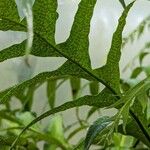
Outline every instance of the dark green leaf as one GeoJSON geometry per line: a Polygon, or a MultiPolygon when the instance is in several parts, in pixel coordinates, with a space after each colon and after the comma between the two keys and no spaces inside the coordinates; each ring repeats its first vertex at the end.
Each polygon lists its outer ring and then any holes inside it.
{"type": "Polygon", "coordinates": [[[126,8],[126,5],[124,0],[119,0],[124,9],[126,8]]]}
{"type": "Polygon", "coordinates": [[[112,121],[111,121],[110,117],[103,117],[101,118],[100,118],[93,123],[93,125],[91,125],[88,131],[86,136],[85,141],[84,149],[87,150],[89,149],[92,143],[98,134],[104,130],[112,121]]]}
{"type": "Polygon", "coordinates": [[[89,86],[90,86],[90,91],[92,95],[94,95],[98,94],[99,90],[99,83],[95,81],[96,82],[92,81],[94,82],[91,82],[89,86]]]}
{"type": "Polygon", "coordinates": [[[50,81],[52,80],[48,80],[47,83],[47,94],[48,100],[50,107],[50,108],[54,108],[55,104],[55,96],[56,92],[55,94],[57,81],[55,80],[50,81]]]}

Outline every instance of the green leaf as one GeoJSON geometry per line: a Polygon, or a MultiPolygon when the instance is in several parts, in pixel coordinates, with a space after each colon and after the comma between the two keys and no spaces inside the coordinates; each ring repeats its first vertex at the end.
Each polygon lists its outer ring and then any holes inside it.
{"type": "Polygon", "coordinates": [[[50,121],[49,125],[47,127],[46,132],[52,137],[61,143],[63,144],[61,145],[66,145],[67,148],[67,144],[64,136],[63,125],[63,121],[61,116],[59,115],[57,115],[53,117],[50,121]]]}
{"type": "MultiPolygon", "coordinates": [[[[10,138],[11,137],[1,136],[0,134],[0,145],[3,146],[1,145],[6,146],[11,146],[12,142],[13,142],[12,137],[10,138]]],[[[14,140],[14,137],[13,138],[14,140]]]]}
{"type": "Polygon", "coordinates": [[[112,121],[111,121],[110,117],[105,117],[105,116],[101,118],[100,118],[93,123],[93,125],[91,125],[87,133],[85,140],[84,149],[87,150],[89,149],[92,143],[98,134],[104,130],[112,121]]]}
{"type": "Polygon", "coordinates": [[[140,38],[140,37],[143,33],[147,26],[149,29],[150,25],[149,27],[150,20],[150,16],[146,16],[148,17],[145,17],[141,23],[137,26],[138,27],[134,29],[127,37],[123,38],[123,47],[129,42],[133,42],[135,39],[140,38]]]}
{"type": "Polygon", "coordinates": [[[57,146],[53,144],[50,145],[46,143],[45,142],[43,150],[56,150],[57,146]]]}
{"type": "Polygon", "coordinates": [[[143,68],[142,67],[138,67],[134,69],[130,77],[131,78],[137,78],[143,70],[143,68]]]}
{"type": "Polygon", "coordinates": [[[83,72],[80,68],[73,64],[67,61],[67,62],[58,69],[56,71],[48,72],[44,72],[39,74],[33,78],[10,88],[5,90],[5,91],[0,92],[0,104],[2,104],[4,103],[12,97],[12,96],[17,95],[21,92],[24,91],[25,88],[33,86],[38,84],[39,83],[45,82],[47,80],[55,80],[60,78],[64,78],[70,75],[73,76],[74,76],[78,77],[83,78],[81,77],[91,80],[92,78],[83,72]]]}
{"type": "Polygon", "coordinates": [[[53,114],[63,111],[76,107],[88,105],[89,106],[95,106],[101,108],[106,107],[114,103],[115,100],[116,102],[116,99],[111,93],[108,89],[104,89],[102,92],[95,96],[86,96],[82,97],[77,100],[69,102],[67,102],[64,104],[48,111],[38,117],[25,127],[22,131],[18,136],[18,137],[13,144],[12,146],[13,148],[15,144],[16,145],[17,142],[21,135],[30,127],[34,124],[43,119],[53,114]]]}
{"type": "Polygon", "coordinates": [[[124,0],[119,0],[124,9],[126,8],[126,5],[124,0]]]}
{"type": "Polygon", "coordinates": [[[56,88],[57,80],[48,80],[47,83],[47,91],[48,103],[49,101],[50,108],[54,108],[55,104],[55,96],[56,92],[55,94],[56,88]]]}
{"type": "Polygon", "coordinates": [[[140,93],[137,97],[137,98],[140,103],[142,107],[142,111],[144,112],[148,104],[148,100],[147,91],[144,91],[140,93]]]}
{"type": "MultiPolygon", "coordinates": [[[[55,28],[55,24],[58,17],[58,15],[56,11],[57,9],[57,1],[55,0],[44,1],[44,2],[41,0],[36,0],[33,7],[33,11],[34,17],[33,15],[34,21],[34,29],[37,35],[36,36],[46,37],[45,38],[46,40],[51,42],[54,43],[55,28]]],[[[0,23],[0,29],[4,31],[8,30],[21,31],[26,31],[27,28],[26,21],[24,20],[20,22],[17,10],[17,7],[14,0],[1,0],[0,5],[1,10],[0,15],[1,20],[0,23]],[[8,26],[3,26],[6,25],[8,26]],[[13,23],[13,27],[12,25],[13,23]]]]}
{"type": "Polygon", "coordinates": [[[0,3],[0,10],[1,8],[0,15],[0,30],[7,31],[5,30],[10,30],[14,28],[18,28],[18,31],[24,29],[20,26],[22,25],[16,25],[15,22],[19,22],[19,18],[20,19],[17,11],[17,7],[15,3],[15,0],[1,0],[0,3]]]}
{"type": "MultiPolygon", "coordinates": [[[[40,9],[48,9],[47,4],[49,7],[49,4],[42,3],[40,0],[37,0],[35,4],[34,3],[33,12],[38,9],[38,13],[36,15],[38,16],[34,16],[34,26],[35,36],[34,40],[37,40],[36,42],[33,42],[33,48],[31,52],[32,55],[32,53],[34,49],[34,47],[37,54],[37,55],[46,56],[47,52],[49,54],[48,56],[52,55],[55,56],[53,52],[55,52],[59,55],[56,56],[66,57],[69,61],[75,64],[86,72],[92,76],[97,80],[104,83],[105,85],[105,82],[100,79],[93,74],[91,70],[91,67],[88,52],[89,41],[88,37],[90,29],[90,22],[93,12],[94,7],[96,2],[96,0],[89,1],[85,0],[81,0],[78,11],[75,17],[74,22],[69,39],[64,43],[60,44],[57,46],[55,46],[54,42],[52,42],[53,39],[48,36],[47,29],[47,24],[45,25],[46,21],[43,18],[47,17],[45,16],[43,17],[39,15],[39,16],[37,15],[39,12],[43,11],[40,9]],[[42,21],[45,21],[39,24],[38,23],[41,18],[42,18],[42,21]],[[43,49],[48,49],[48,52],[43,51],[43,49]],[[47,46],[43,46],[43,43],[47,43],[47,46]],[[39,39],[43,41],[39,42],[37,39],[41,38],[39,39]],[[50,47],[54,50],[50,52],[50,47]],[[86,23],[85,21],[85,13],[86,15],[86,23]],[[39,9],[39,2],[41,4],[39,9]],[[45,5],[42,8],[41,5],[45,5]],[[41,31],[42,28],[45,31],[41,31]],[[38,44],[39,45],[34,45],[34,44],[38,44]],[[83,16],[84,20],[81,16],[83,16]],[[78,31],[78,34],[74,34],[77,33],[78,31]],[[83,30],[82,31],[82,32],[79,31],[83,30]]],[[[17,46],[17,50],[19,50],[19,53],[18,51],[12,52],[16,49],[15,46],[9,49],[5,49],[4,54],[2,50],[0,56],[2,62],[5,59],[7,59],[16,54],[19,56],[19,54],[23,55],[23,52],[17,46]],[[7,53],[11,51],[11,54],[7,53]]],[[[56,9],[54,12],[54,7],[49,14],[51,16],[56,13],[56,9]]],[[[17,24],[21,25],[21,27],[27,27],[23,24],[24,22],[22,21],[22,24],[17,22],[17,24]]],[[[53,20],[53,25],[54,27],[56,20],[53,20]]],[[[52,3],[52,0],[47,2],[52,3]]],[[[1,20],[3,23],[4,18],[1,20]]],[[[12,15],[10,18],[9,20],[11,20],[12,15]]],[[[13,5],[12,2],[10,6],[13,5]]],[[[1,3],[3,4],[3,0],[1,3]]],[[[11,24],[10,21],[9,24],[11,24]]]]}
{"type": "Polygon", "coordinates": [[[111,47],[108,55],[106,65],[100,68],[95,70],[99,77],[106,81],[108,85],[114,89],[115,91],[119,93],[120,91],[120,78],[119,63],[121,55],[122,37],[122,33],[126,23],[126,18],[131,7],[133,6],[134,2],[132,2],[126,7],[121,16],[119,19],[118,27],[117,28],[113,35],[111,47]]]}
{"type": "Polygon", "coordinates": [[[76,77],[71,77],[70,80],[71,87],[73,99],[75,99],[76,98],[79,91],[81,87],[81,79],[76,77]]]}
{"type": "MultiPolygon", "coordinates": [[[[141,52],[139,56],[139,58],[140,66],[142,64],[143,60],[149,53],[147,52],[141,52]]],[[[150,43],[148,44],[150,45],[150,43]]],[[[149,47],[150,47],[150,46],[149,46],[149,47]]]]}
{"type": "MultiPolygon", "coordinates": [[[[34,118],[35,120],[35,116],[32,116],[34,115],[30,112],[27,112],[19,113],[19,111],[16,115],[16,118],[21,122],[23,126],[25,126],[30,123],[34,118]]],[[[35,130],[39,130],[39,126],[37,124],[33,126],[34,131],[35,130]]]]}
{"type": "Polygon", "coordinates": [[[63,48],[63,53],[64,53],[70,57],[72,59],[77,62],[81,62],[79,63],[85,68],[90,68],[91,70],[91,64],[90,59],[88,54],[89,44],[89,40],[88,36],[90,31],[90,26],[91,18],[93,14],[95,3],[96,5],[96,0],[90,0],[92,1],[86,0],[81,0],[78,10],[76,14],[70,35],[70,36],[66,42],[59,45],[57,46],[60,47],[62,50],[63,48]]]}
{"type": "Polygon", "coordinates": [[[83,150],[84,148],[84,140],[81,140],[75,147],[73,150],[83,150]]]}
{"type": "Polygon", "coordinates": [[[89,85],[90,87],[90,91],[92,95],[94,95],[98,94],[99,90],[99,83],[95,81],[94,83],[94,81],[89,83],[91,84],[89,85]]]}

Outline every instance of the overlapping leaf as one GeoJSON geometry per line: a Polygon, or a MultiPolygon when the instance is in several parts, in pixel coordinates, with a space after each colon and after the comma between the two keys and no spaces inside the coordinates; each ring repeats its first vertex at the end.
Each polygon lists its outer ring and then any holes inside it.
{"type": "Polygon", "coordinates": [[[116,100],[116,99],[111,93],[108,89],[104,89],[102,92],[95,96],[85,96],[78,99],[74,101],[68,102],[67,102],[64,104],[48,111],[38,117],[25,127],[22,131],[18,137],[14,142],[12,146],[13,147],[15,146],[18,140],[23,133],[30,127],[34,124],[43,119],[53,114],[55,114],[59,112],[60,112],[76,107],[87,106],[85,105],[91,106],[95,106],[101,108],[109,106],[115,102],[116,100]]]}

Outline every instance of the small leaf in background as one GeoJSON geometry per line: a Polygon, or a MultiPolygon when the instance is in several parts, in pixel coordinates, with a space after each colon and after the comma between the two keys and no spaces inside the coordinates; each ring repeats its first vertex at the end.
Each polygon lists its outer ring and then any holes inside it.
{"type": "Polygon", "coordinates": [[[89,84],[90,88],[90,93],[93,95],[97,95],[99,92],[99,83],[95,81],[96,82],[92,81],[94,82],[90,82],[90,86],[89,84]]]}
{"type": "Polygon", "coordinates": [[[143,60],[149,53],[147,52],[141,52],[139,56],[139,60],[140,66],[142,64],[143,60]]]}
{"type": "Polygon", "coordinates": [[[70,80],[72,93],[73,99],[77,98],[78,93],[81,87],[81,79],[76,77],[71,77],[70,80]]]}
{"type": "MultiPolygon", "coordinates": [[[[28,124],[30,124],[28,123],[35,119],[35,116],[30,112],[17,112],[16,114],[16,118],[25,126],[28,124]]],[[[40,129],[38,124],[36,124],[32,127],[33,129],[38,131],[40,129]]]]}
{"type": "Polygon", "coordinates": [[[85,140],[84,149],[87,150],[89,149],[92,143],[98,134],[100,134],[100,132],[101,132],[112,122],[110,118],[111,117],[107,117],[106,116],[102,117],[97,120],[93,123],[93,126],[92,124],[88,130],[85,140]]]}
{"type": "Polygon", "coordinates": [[[145,91],[141,92],[137,97],[138,101],[140,102],[143,109],[142,112],[143,110],[143,114],[144,113],[147,106],[148,102],[147,92],[145,91]]]}
{"type": "MultiPolygon", "coordinates": [[[[147,120],[150,120],[150,99],[148,99],[147,107],[146,110],[146,115],[147,113],[146,117],[147,115],[147,120]]],[[[150,124],[150,121],[149,122],[150,124]]]]}
{"type": "Polygon", "coordinates": [[[143,69],[144,70],[146,75],[149,76],[150,74],[150,66],[147,66],[143,67],[143,69]]]}
{"type": "Polygon", "coordinates": [[[124,9],[126,8],[126,5],[124,0],[119,0],[124,9]]]}
{"type": "Polygon", "coordinates": [[[62,124],[63,126],[63,121],[61,116],[60,115],[56,115],[52,118],[51,118],[50,122],[47,128],[46,127],[46,131],[54,137],[60,139],[60,140],[64,140],[64,135],[63,128],[62,124]]]}
{"type": "Polygon", "coordinates": [[[66,148],[68,146],[65,139],[64,134],[63,125],[63,121],[62,116],[58,115],[56,115],[52,118],[51,118],[50,122],[46,129],[46,132],[55,139],[59,140],[58,141],[64,145],[66,145],[66,148]]]}
{"type": "MultiPolygon", "coordinates": [[[[89,39],[90,27],[91,19],[93,15],[94,10],[97,0],[81,0],[79,4],[77,12],[74,18],[74,22],[72,26],[72,28],[70,32],[70,35],[66,42],[62,43],[58,45],[59,49],[63,50],[62,52],[67,56],[72,60],[77,62],[83,67],[87,69],[91,69],[91,63],[89,55],[89,39]]],[[[65,58],[69,59],[67,57],[65,58]]]]}
{"type": "Polygon", "coordinates": [[[44,146],[43,150],[56,150],[57,146],[53,144],[49,144],[45,143],[44,146]]]}
{"type": "Polygon", "coordinates": [[[150,16],[148,16],[144,18],[142,22],[138,25],[138,27],[131,32],[128,36],[123,39],[123,46],[122,44],[123,48],[130,40],[131,44],[134,40],[135,42],[135,39],[140,38],[141,35],[143,35],[143,33],[146,28],[146,27],[150,28],[149,23],[150,25],[150,16]]]}
{"type": "Polygon", "coordinates": [[[49,104],[51,109],[53,109],[55,105],[55,101],[56,89],[57,80],[48,80],[47,83],[47,96],[49,104]]]}
{"type": "Polygon", "coordinates": [[[142,67],[138,67],[134,69],[130,77],[131,78],[137,78],[143,70],[143,68],[142,67]]]}

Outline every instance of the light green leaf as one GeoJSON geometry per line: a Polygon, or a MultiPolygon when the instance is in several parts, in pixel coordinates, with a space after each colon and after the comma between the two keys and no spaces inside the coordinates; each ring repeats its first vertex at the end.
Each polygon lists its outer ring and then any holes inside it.
{"type": "MultiPolygon", "coordinates": [[[[54,37],[55,29],[55,24],[57,17],[56,8],[57,10],[57,1],[50,0],[44,2],[40,0],[36,0],[36,1],[33,7],[34,21],[34,29],[35,39],[36,39],[33,43],[33,49],[31,52],[32,55],[35,50],[38,50],[34,47],[38,47],[41,43],[41,46],[39,46],[44,48],[42,49],[41,47],[40,55],[42,56],[42,51],[44,52],[43,53],[48,50],[51,51],[46,55],[49,56],[59,56],[69,58],[78,61],[82,66],[90,68],[90,62],[88,54],[89,39],[88,38],[89,33],[90,29],[90,22],[93,12],[94,7],[96,2],[96,0],[89,1],[85,0],[82,0],[79,6],[79,8],[74,20],[74,22],[69,39],[64,43],[59,45],[57,49],[55,47],[54,37]],[[39,41],[44,41],[44,43],[43,43],[39,41]],[[85,16],[86,13],[86,18],[85,16]]],[[[14,15],[12,14],[7,15],[7,18],[2,14],[0,17],[3,17],[1,21],[2,25],[0,25],[0,29],[3,30],[18,30],[20,31],[21,29],[17,27],[17,25],[24,29],[23,32],[26,28],[26,25],[23,20],[21,23],[16,18],[15,22],[12,19],[14,15]],[[10,26],[6,28],[3,24],[8,18],[9,22],[6,23],[10,25],[10,26]],[[13,26],[12,27],[12,22],[14,23],[13,26]]],[[[24,47],[24,41],[23,44],[19,45],[13,46],[13,55],[10,55],[9,58],[14,57],[15,57],[14,53],[18,55],[16,56],[18,57],[20,53],[18,54],[19,49],[24,47]]],[[[9,48],[1,52],[2,57],[0,55],[1,61],[8,58],[4,58],[9,54],[5,51],[10,52],[9,48]]],[[[8,5],[14,9],[10,10],[13,11],[16,17],[17,15],[15,4],[12,2],[8,5]]],[[[2,11],[2,13],[3,13],[9,8],[6,8],[7,4],[3,0],[0,4],[4,7],[2,11]]],[[[36,52],[36,56],[40,53],[36,52]]],[[[20,51],[24,51],[24,49],[21,49],[20,51]]],[[[21,52],[21,56],[22,55],[24,54],[21,52]]],[[[46,54],[43,54],[45,56],[46,54]]]]}
{"type": "MultiPolygon", "coordinates": [[[[148,54],[149,56],[149,52],[141,52],[139,56],[139,61],[141,66],[142,64],[142,63],[144,59],[148,54]]],[[[148,43],[149,45],[150,48],[150,43],[148,43]]]]}
{"type": "MultiPolygon", "coordinates": [[[[59,54],[58,54],[50,44],[44,39],[40,38],[40,36],[36,36],[35,34],[33,41],[32,49],[30,54],[35,55],[33,56],[44,57],[57,57],[61,55],[59,54]]],[[[10,59],[16,57],[24,56],[25,54],[26,41],[27,42],[26,40],[21,43],[22,44],[17,44],[5,49],[0,51],[0,62],[2,62],[8,59],[10,59]]]]}
{"type": "Polygon", "coordinates": [[[140,37],[143,33],[146,28],[146,27],[150,28],[149,23],[150,25],[150,16],[146,16],[148,17],[144,18],[142,22],[130,33],[127,37],[123,38],[123,46],[122,44],[123,47],[130,42],[132,42],[136,40],[134,39],[140,38],[140,37]]]}
{"type": "Polygon", "coordinates": [[[141,93],[147,91],[150,87],[150,76],[149,76],[143,80],[136,85],[131,88],[126,92],[125,91],[124,96],[122,96],[120,100],[119,100],[111,106],[109,106],[109,108],[113,108],[118,106],[123,103],[125,103],[130,100],[134,100],[132,99],[136,97],[141,93]]]}
{"type": "Polygon", "coordinates": [[[63,143],[61,144],[66,146],[64,147],[68,147],[68,145],[66,141],[64,136],[63,125],[63,121],[61,116],[59,115],[57,115],[53,117],[50,121],[49,125],[47,127],[46,131],[48,134],[49,135],[53,138],[60,142],[61,143],[63,143]]]}
{"type": "MultiPolygon", "coordinates": [[[[142,131],[147,141],[150,141],[150,137],[149,133],[150,133],[147,128],[148,128],[148,124],[147,126],[145,122],[147,120],[143,118],[142,111],[141,106],[137,103],[139,103],[135,98],[141,93],[147,91],[150,87],[150,76],[148,77],[139,83],[135,86],[131,88],[125,94],[122,98],[111,106],[109,107],[116,107],[121,104],[124,103],[125,103],[116,116],[116,119],[114,123],[114,129],[111,129],[114,130],[117,126],[118,124],[120,119],[119,119],[123,112],[124,115],[123,118],[126,124],[128,118],[127,117],[128,113],[128,109],[133,120],[137,122],[135,123],[139,126],[140,132],[142,131]],[[131,105],[132,100],[134,100],[134,105],[129,110],[130,103],[131,105]]],[[[126,125],[125,123],[123,128],[125,129],[125,125],[126,125]]],[[[113,131],[109,131],[111,132],[113,131]]]]}
{"type": "Polygon", "coordinates": [[[81,87],[81,79],[76,77],[71,77],[70,80],[71,87],[73,99],[75,99],[76,98],[81,87]]]}

